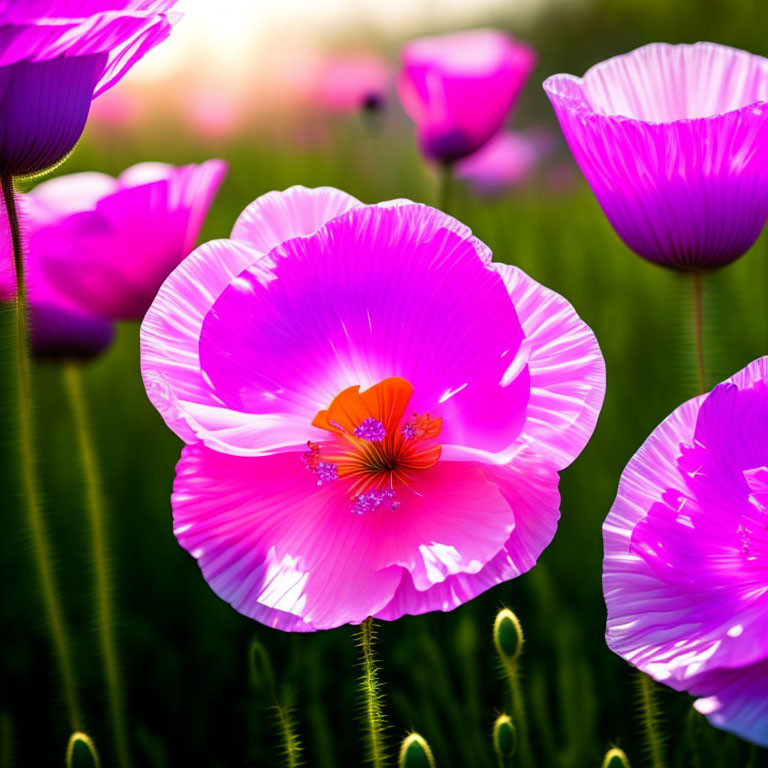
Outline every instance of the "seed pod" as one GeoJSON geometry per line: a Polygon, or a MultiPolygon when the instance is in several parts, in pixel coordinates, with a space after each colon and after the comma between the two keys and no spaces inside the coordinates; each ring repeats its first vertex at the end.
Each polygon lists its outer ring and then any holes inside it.
{"type": "Polygon", "coordinates": [[[435,768],[435,762],[431,749],[425,739],[419,734],[414,732],[410,734],[403,740],[400,751],[398,763],[398,768],[435,768]]]}
{"type": "Polygon", "coordinates": [[[606,754],[601,768],[631,768],[627,757],[622,749],[614,747],[609,750],[606,754]]]}
{"type": "Polygon", "coordinates": [[[493,629],[493,638],[497,652],[503,663],[511,664],[517,661],[523,651],[523,633],[521,625],[516,615],[507,608],[503,608],[496,616],[493,629]]]}
{"type": "Polygon", "coordinates": [[[82,732],[76,732],[71,735],[68,743],[66,757],[66,764],[67,768],[100,768],[100,762],[97,751],[93,742],[89,736],[82,732]]]}
{"type": "Polygon", "coordinates": [[[514,754],[517,746],[517,733],[514,724],[508,715],[502,714],[496,720],[493,727],[492,737],[495,754],[499,760],[500,764],[505,760],[514,754]]]}

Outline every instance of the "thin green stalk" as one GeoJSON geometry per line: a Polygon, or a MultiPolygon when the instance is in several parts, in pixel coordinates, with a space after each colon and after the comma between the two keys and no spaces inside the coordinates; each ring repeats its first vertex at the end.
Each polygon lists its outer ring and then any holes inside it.
{"type": "Polygon", "coordinates": [[[386,759],[383,735],[384,719],[381,704],[381,692],[373,649],[374,632],[373,627],[373,619],[369,617],[363,621],[360,627],[359,640],[363,657],[362,663],[363,669],[361,684],[364,699],[365,715],[368,728],[367,738],[368,744],[368,759],[373,768],[381,768],[385,765],[386,759]]]}
{"type": "Polygon", "coordinates": [[[258,639],[254,639],[249,649],[249,678],[252,689],[268,693],[272,703],[280,733],[282,751],[286,761],[287,768],[298,768],[301,764],[301,758],[302,746],[293,721],[291,705],[282,703],[285,696],[281,697],[278,693],[272,662],[266,649],[258,639]]]}
{"type": "Polygon", "coordinates": [[[18,400],[19,438],[21,457],[21,476],[24,506],[32,541],[33,553],[45,608],[45,613],[53,643],[54,653],[59,669],[70,726],[74,730],[80,729],[83,723],[69,636],[60,600],[48,527],[44,516],[36,462],[31,392],[31,379],[28,349],[27,303],[24,272],[22,237],[13,178],[5,173],[0,180],[9,226],[16,281],[16,316],[17,338],[16,368],[18,400]]]}
{"type": "Polygon", "coordinates": [[[450,209],[453,202],[453,190],[454,182],[453,167],[452,163],[446,161],[440,165],[439,170],[438,209],[449,214],[451,213],[450,209]]]}
{"type": "Polygon", "coordinates": [[[646,744],[653,768],[665,768],[663,738],[659,730],[659,709],[655,694],[655,683],[646,673],[638,672],[641,713],[645,735],[646,744]]]}
{"type": "Polygon", "coordinates": [[[530,768],[534,766],[529,735],[525,699],[521,684],[519,668],[516,661],[511,662],[503,661],[504,671],[507,679],[512,706],[512,717],[518,736],[519,755],[521,768],[530,768]]]}
{"type": "Polygon", "coordinates": [[[105,504],[100,476],[83,390],[81,370],[77,363],[67,362],[63,367],[65,389],[74,421],[78,447],[84,477],[85,491],[94,573],[94,590],[97,612],[99,640],[107,687],[108,703],[118,765],[122,768],[130,768],[131,760],[123,701],[122,685],[120,676],[112,601],[111,573],[105,521],[105,504]]]}
{"type": "Polygon", "coordinates": [[[706,393],[706,379],[704,359],[703,328],[702,289],[702,273],[698,270],[692,270],[692,287],[693,309],[694,331],[697,365],[699,393],[706,393]]]}
{"type": "Polygon", "coordinates": [[[273,709],[275,710],[281,735],[282,743],[282,748],[286,763],[287,768],[297,768],[301,765],[300,756],[302,748],[296,732],[290,708],[283,705],[275,695],[273,709]]]}

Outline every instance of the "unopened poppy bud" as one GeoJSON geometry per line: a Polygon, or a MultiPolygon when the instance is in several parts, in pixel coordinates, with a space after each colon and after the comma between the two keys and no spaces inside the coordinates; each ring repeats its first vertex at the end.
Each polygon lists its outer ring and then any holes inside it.
{"type": "Polygon", "coordinates": [[[493,637],[495,646],[501,660],[506,664],[514,663],[522,653],[523,645],[523,633],[521,625],[517,617],[511,610],[504,608],[496,616],[493,629],[493,637]]]}
{"type": "Polygon", "coordinates": [[[67,768],[100,768],[100,762],[96,748],[91,738],[86,734],[82,732],[76,732],[71,735],[68,743],[66,757],[66,764],[67,768]]]}
{"type": "Polygon", "coordinates": [[[517,733],[514,724],[508,715],[502,714],[496,720],[493,727],[493,742],[494,750],[500,762],[505,759],[511,757],[515,752],[517,744],[517,733]]]}
{"type": "Polygon", "coordinates": [[[263,690],[274,693],[275,685],[274,673],[269,655],[266,649],[258,639],[254,639],[251,643],[249,650],[249,678],[251,686],[254,690],[263,690]]]}
{"type": "Polygon", "coordinates": [[[398,763],[398,768],[435,768],[435,761],[430,747],[425,739],[419,734],[414,732],[410,734],[403,740],[400,751],[398,763]]]}
{"type": "Polygon", "coordinates": [[[613,747],[606,754],[601,768],[630,768],[630,764],[624,751],[619,748],[613,747]]]}

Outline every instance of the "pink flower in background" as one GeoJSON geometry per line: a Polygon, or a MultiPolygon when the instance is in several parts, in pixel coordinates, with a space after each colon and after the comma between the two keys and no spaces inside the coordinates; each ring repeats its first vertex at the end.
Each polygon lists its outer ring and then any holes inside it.
{"type": "Polygon", "coordinates": [[[530,47],[501,32],[493,30],[473,30],[414,40],[405,45],[401,53],[402,66],[397,81],[398,92],[405,110],[416,124],[420,148],[428,158],[443,162],[451,162],[477,151],[500,129],[535,65],[537,53],[530,47]]]}
{"type": "Polygon", "coordinates": [[[183,102],[183,107],[186,112],[186,120],[193,131],[203,138],[210,140],[219,140],[232,136],[241,127],[241,109],[236,96],[220,88],[206,87],[197,87],[193,92],[186,95],[183,102]]]}
{"type": "Polygon", "coordinates": [[[680,406],[655,430],[623,472],[616,501],[603,526],[605,551],[603,583],[608,610],[607,643],[615,652],[659,681],[699,697],[694,706],[716,725],[763,746],[768,746],[768,357],[762,357],[711,391],[680,406]]]}
{"type": "Polygon", "coordinates": [[[457,162],[455,172],[457,176],[468,181],[478,194],[498,194],[526,182],[533,174],[545,156],[552,150],[552,137],[544,133],[523,133],[507,131],[501,131],[475,153],[457,162]]]}
{"type": "Polygon", "coordinates": [[[142,318],[164,279],[193,248],[206,214],[226,171],[226,163],[220,160],[210,160],[202,164],[177,167],[159,163],[143,163],[128,169],[116,179],[101,173],[80,173],[56,178],[38,185],[25,198],[29,261],[45,274],[45,279],[57,293],[95,314],[113,320],[129,320],[142,318]]]}
{"type": "Polygon", "coordinates": [[[135,93],[124,88],[117,88],[109,91],[94,101],[89,114],[89,127],[95,125],[105,128],[105,133],[109,133],[116,128],[125,128],[133,126],[138,120],[142,112],[142,106],[138,97],[135,93]]]}
{"type": "Polygon", "coordinates": [[[392,75],[388,63],[373,54],[338,54],[326,57],[317,68],[317,78],[314,88],[314,97],[319,105],[329,111],[342,113],[359,111],[365,109],[378,109],[385,104],[392,75]]]}
{"type": "Polygon", "coordinates": [[[571,150],[611,224],[627,246],[645,259],[671,267],[707,269],[726,265],[746,252],[758,237],[768,217],[768,60],[746,52],[709,43],[690,45],[651,44],[596,65],[581,78],[563,74],[548,78],[544,84],[571,150]]]}
{"type": "MultiPolygon", "coordinates": [[[[59,292],[51,285],[36,252],[28,253],[25,262],[25,281],[29,306],[29,341],[32,354],[39,358],[88,358],[98,355],[110,345],[114,336],[114,324],[96,315],[59,292]]],[[[15,299],[16,285],[7,216],[3,209],[0,213],[0,301],[11,301],[15,299]]],[[[30,215],[29,199],[25,196],[19,196],[19,205],[23,218],[28,219],[30,215]]]]}
{"type": "Polygon", "coordinates": [[[0,49],[0,173],[26,175],[40,172],[61,161],[74,146],[83,131],[92,99],[113,86],[144,55],[168,36],[176,15],[168,12],[176,0],[0,0],[0,30],[3,34],[0,49]]]}
{"type": "Polygon", "coordinates": [[[146,316],[141,330],[142,372],[149,397],[168,424],[187,444],[178,465],[173,497],[174,531],[181,545],[195,557],[213,590],[243,614],[283,630],[306,631],[357,623],[371,615],[384,619],[454,608],[496,584],[530,569],[554,534],[559,513],[558,472],[578,455],[593,431],[604,393],[604,363],[594,336],[566,301],[511,266],[492,263],[490,251],[459,222],[432,208],[402,200],[367,206],[339,190],[294,188],[257,198],[240,216],[230,238],[200,246],[168,278],[146,316]]]}

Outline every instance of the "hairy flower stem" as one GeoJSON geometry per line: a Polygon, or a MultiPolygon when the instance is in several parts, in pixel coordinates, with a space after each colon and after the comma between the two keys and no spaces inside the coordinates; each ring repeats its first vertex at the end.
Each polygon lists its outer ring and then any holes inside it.
{"type": "Polygon", "coordinates": [[[704,360],[703,329],[702,292],[702,273],[698,270],[692,270],[692,290],[694,331],[697,363],[698,379],[699,394],[706,392],[706,380],[704,360]]]}
{"type": "Polygon", "coordinates": [[[300,765],[301,744],[296,734],[294,725],[290,710],[279,702],[276,696],[274,707],[277,717],[281,735],[283,752],[287,768],[298,768],[300,765]]]}
{"type": "Polygon", "coordinates": [[[658,728],[659,709],[655,694],[655,682],[646,674],[639,671],[638,675],[641,711],[646,743],[653,768],[665,768],[663,740],[658,728]]]}
{"type": "Polygon", "coordinates": [[[364,698],[365,714],[368,730],[367,734],[369,761],[373,768],[382,768],[385,764],[385,754],[383,736],[384,719],[381,704],[381,695],[373,649],[373,618],[369,617],[363,621],[360,627],[359,640],[362,651],[363,658],[362,662],[363,670],[361,685],[364,698]]]}
{"type": "Polygon", "coordinates": [[[122,768],[130,768],[131,762],[124,709],[111,597],[112,588],[105,520],[105,502],[83,390],[81,370],[77,363],[69,362],[63,366],[64,382],[70,408],[73,416],[85,487],[85,492],[94,575],[94,593],[96,605],[99,640],[107,687],[108,703],[118,765],[122,768]]]}
{"type": "Polygon", "coordinates": [[[508,684],[512,707],[512,718],[517,732],[520,764],[521,768],[534,768],[528,728],[524,693],[522,689],[517,661],[504,661],[503,664],[505,676],[508,684]]]}
{"type": "Polygon", "coordinates": [[[46,618],[53,642],[54,653],[59,669],[70,726],[74,730],[80,729],[83,724],[69,637],[60,601],[48,528],[43,512],[35,454],[30,365],[28,348],[27,303],[24,275],[22,237],[13,177],[4,173],[0,180],[9,226],[16,281],[16,367],[22,492],[26,516],[31,536],[34,558],[45,608],[46,618]]]}

